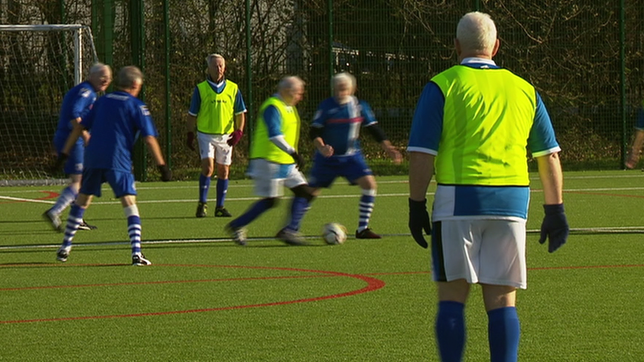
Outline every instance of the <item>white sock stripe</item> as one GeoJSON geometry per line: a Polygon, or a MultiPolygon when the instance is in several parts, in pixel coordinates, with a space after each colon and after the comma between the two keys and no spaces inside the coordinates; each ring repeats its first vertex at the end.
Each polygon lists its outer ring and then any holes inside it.
{"type": "Polygon", "coordinates": [[[68,217],[67,225],[80,224],[82,220],[82,216],[81,218],[77,218],[70,215],[68,217]]]}
{"type": "Polygon", "coordinates": [[[122,208],[127,219],[128,218],[131,216],[139,216],[139,211],[137,205],[132,205],[130,206],[122,208]]]}
{"type": "Polygon", "coordinates": [[[362,189],[362,195],[369,196],[376,196],[377,192],[377,190],[375,189],[362,189]]]}

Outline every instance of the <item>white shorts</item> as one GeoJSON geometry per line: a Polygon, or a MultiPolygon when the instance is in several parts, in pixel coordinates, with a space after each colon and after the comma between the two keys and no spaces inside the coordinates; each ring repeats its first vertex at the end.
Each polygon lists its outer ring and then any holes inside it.
{"type": "Polygon", "coordinates": [[[526,220],[482,219],[467,219],[465,220],[444,220],[434,223],[434,229],[432,233],[432,258],[433,280],[438,281],[451,281],[464,278],[470,284],[476,283],[511,286],[523,289],[527,288],[527,273],[525,252],[526,236],[526,220]]]}
{"type": "Polygon", "coordinates": [[[305,177],[293,164],[286,165],[270,162],[264,159],[251,159],[247,174],[254,180],[255,186],[255,192],[257,196],[268,198],[283,196],[283,187],[291,189],[297,186],[307,184],[305,177]]]}
{"type": "Polygon", "coordinates": [[[231,138],[229,134],[218,135],[201,133],[202,132],[197,132],[197,139],[198,141],[201,159],[211,158],[216,160],[216,163],[224,165],[230,165],[232,162],[232,151],[233,147],[227,144],[228,139],[231,138]]]}

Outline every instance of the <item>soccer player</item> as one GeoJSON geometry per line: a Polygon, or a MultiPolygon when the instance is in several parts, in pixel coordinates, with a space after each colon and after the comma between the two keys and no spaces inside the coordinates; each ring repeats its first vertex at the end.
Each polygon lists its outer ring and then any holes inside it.
{"type": "Polygon", "coordinates": [[[216,164],[217,176],[215,217],[231,217],[224,204],[228,188],[229,169],[232,162],[232,149],[242,139],[245,122],[246,106],[237,84],[225,78],[226,63],[224,57],[218,54],[210,54],[206,59],[208,67],[208,78],[196,86],[194,90],[188,115],[188,121],[187,146],[194,151],[195,128],[196,128],[202,168],[199,180],[199,201],[195,217],[201,218],[207,216],[207,201],[212,175],[216,164]]]}
{"type": "Polygon", "coordinates": [[[472,284],[480,284],[488,321],[488,333],[491,361],[516,362],[520,335],[520,323],[515,305],[517,288],[526,288],[526,223],[530,192],[526,148],[537,161],[543,189],[545,215],[541,227],[540,244],[549,239],[549,252],[554,252],[566,242],[569,228],[564,211],[562,192],[562,172],[558,155],[560,150],[548,113],[540,96],[533,86],[523,79],[496,65],[492,59],[499,49],[496,26],[488,14],[472,12],[463,16],[457,25],[455,47],[460,63],[433,77],[420,96],[412,123],[408,147],[410,162],[409,228],[415,241],[424,248],[428,247],[422,232],[431,233],[432,273],[438,291],[438,312],[434,324],[441,361],[461,361],[465,343],[464,307],[472,284]],[[426,206],[426,192],[434,173],[438,184],[434,198],[431,225],[426,206]]]}
{"type": "Polygon", "coordinates": [[[141,225],[139,213],[136,203],[136,193],[132,171],[132,153],[135,142],[140,135],[147,145],[161,173],[162,181],[171,180],[171,173],[165,162],[157,138],[157,131],[146,105],[137,98],[143,83],[143,74],[136,66],[126,66],[118,72],[116,82],[116,91],[101,97],[83,120],[76,125],[61,152],[58,163],[62,164],[72,148],[77,137],[85,130],[89,130],[93,133],[86,149],[83,175],[79,194],[69,213],[62,245],[57,252],[57,259],[63,262],[67,261],[72,245],[72,241],[84,214],[94,196],[101,197],[101,186],[105,181],[110,185],[116,197],[120,199],[127,222],[132,254],[132,265],[150,265],[151,263],[141,252],[141,225]]]}
{"type": "Polygon", "coordinates": [[[299,77],[289,76],[282,79],[278,86],[278,92],[266,100],[260,107],[256,127],[251,144],[250,163],[248,173],[253,179],[255,184],[255,193],[262,198],[250,206],[246,212],[229,223],[226,228],[236,243],[240,245],[246,245],[246,232],[244,227],[268,210],[275,206],[278,200],[283,194],[284,185],[293,192],[294,196],[291,205],[289,223],[277,233],[276,237],[287,244],[292,245],[307,245],[298,232],[302,218],[308,209],[313,196],[304,176],[300,171],[304,165],[304,159],[297,152],[300,124],[300,120],[296,106],[303,96],[304,90],[304,83],[299,77]]]}
{"type": "MultiPolygon", "coordinates": [[[[110,67],[101,63],[96,63],[90,68],[87,80],[75,86],[65,96],[60,111],[59,121],[53,140],[56,150],[59,155],[75,125],[79,123],[89,111],[96,100],[98,92],[104,92],[112,81],[112,72],[110,67]]],[[[43,213],[43,218],[56,230],[62,232],[62,224],[60,216],[65,209],[76,199],[79,191],[83,169],[84,148],[90,138],[89,132],[84,131],[71,149],[63,170],[69,177],[69,183],[62,191],[55,204],[49,209],[43,213]]],[[[79,230],[89,230],[97,228],[82,220],[79,226],[79,230]]]]}
{"type": "Polygon", "coordinates": [[[356,79],[352,74],[342,72],[333,76],[332,81],[334,96],[321,102],[316,113],[310,129],[310,136],[316,149],[313,166],[309,178],[309,184],[314,190],[316,197],[320,192],[320,188],[329,188],[337,177],[344,177],[353,185],[358,185],[363,192],[359,202],[359,221],[355,236],[359,239],[378,239],[382,237],[369,229],[369,221],[373,211],[376,193],[376,181],[371,170],[367,165],[360,148],[358,139],[360,127],[365,127],[397,165],[403,160],[400,152],[393,146],[377,123],[374,115],[368,103],[355,97],[356,79]]]}

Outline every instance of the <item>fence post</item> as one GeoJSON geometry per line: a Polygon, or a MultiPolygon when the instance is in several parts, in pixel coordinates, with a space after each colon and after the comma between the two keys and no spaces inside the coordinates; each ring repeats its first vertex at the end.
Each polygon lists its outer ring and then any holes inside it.
{"type": "MultiPolygon", "coordinates": [[[[132,0],[130,3],[130,16],[131,22],[130,26],[131,34],[131,44],[132,60],[133,64],[137,66],[145,73],[145,63],[144,42],[145,32],[144,21],[143,0],[132,0]]],[[[134,171],[135,179],[139,181],[147,181],[147,169],[146,158],[147,154],[144,143],[140,138],[136,143],[133,157],[134,165],[134,171]]],[[[138,98],[145,102],[145,86],[143,86],[138,98]]]]}
{"type": "Polygon", "coordinates": [[[627,137],[626,114],[626,71],[625,48],[626,39],[625,36],[625,0],[620,0],[620,19],[619,17],[620,37],[620,96],[621,102],[620,112],[622,127],[622,141],[620,165],[617,165],[619,169],[624,169],[626,158],[627,137]]]}

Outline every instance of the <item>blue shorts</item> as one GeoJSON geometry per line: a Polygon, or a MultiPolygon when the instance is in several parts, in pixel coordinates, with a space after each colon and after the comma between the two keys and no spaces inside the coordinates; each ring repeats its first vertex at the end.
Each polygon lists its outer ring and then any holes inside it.
{"type": "Polygon", "coordinates": [[[354,186],[357,180],[362,177],[373,174],[371,170],[367,165],[362,154],[358,153],[348,156],[334,156],[327,158],[317,152],[314,157],[314,162],[308,179],[310,186],[317,188],[329,188],[337,177],[344,177],[354,186]]]}
{"type": "MultiPolygon", "coordinates": [[[[68,159],[67,159],[63,169],[65,174],[69,175],[74,174],[83,174],[84,143],[83,138],[79,138],[79,139],[70,151],[68,159]]],[[[67,139],[59,137],[54,137],[54,145],[59,156],[64,147],[67,139]]]]}
{"type": "Polygon", "coordinates": [[[101,198],[101,187],[103,183],[107,182],[111,187],[114,193],[117,198],[128,195],[136,195],[134,175],[130,172],[107,169],[85,169],[83,173],[80,191],[80,193],[88,195],[94,195],[101,198]]]}

